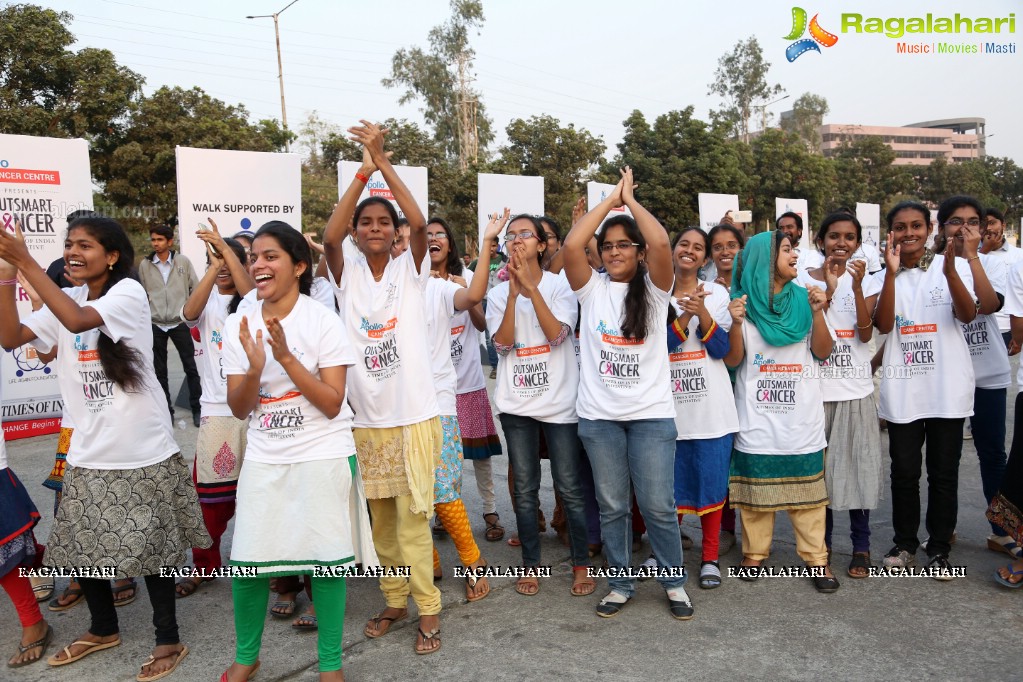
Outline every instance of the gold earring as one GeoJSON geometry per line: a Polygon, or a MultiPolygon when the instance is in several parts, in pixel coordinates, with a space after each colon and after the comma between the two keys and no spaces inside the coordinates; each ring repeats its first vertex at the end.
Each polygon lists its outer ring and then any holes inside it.
{"type": "Polygon", "coordinates": [[[113,269],[113,264],[108,264],[108,271],[112,271],[113,269]]]}

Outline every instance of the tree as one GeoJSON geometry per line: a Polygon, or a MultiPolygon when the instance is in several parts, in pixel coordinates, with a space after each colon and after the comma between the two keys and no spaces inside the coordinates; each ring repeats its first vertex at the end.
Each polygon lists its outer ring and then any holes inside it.
{"type": "MultiPolygon", "coordinates": [[[[757,183],[751,204],[757,219],[773,218],[775,214],[775,197],[803,198],[807,200],[811,216],[821,217],[835,209],[834,199],[837,189],[837,180],[834,162],[819,155],[811,154],[804,145],[803,141],[795,135],[781,130],[773,129],[763,132],[752,141],[752,147],[757,183]]],[[[805,230],[811,231],[812,227],[808,225],[805,230]]],[[[855,209],[855,203],[847,208],[855,209]]]]}
{"type": "Polygon", "coordinates": [[[854,209],[856,202],[866,202],[886,205],[892,196],[912,193],[915,187],[913,174],[909,167],[893,165],[897,153],[878,136],[865,136],[845,141],[835,150],[833,159],[839,181],[835,201],[836,206],[854,209]]]}
{"type": "Polygon", "coordinates": [[[131,104],[139,95],[144,79],[138,74],[117,64],[113,54],[107,50],[85,48],[76,52],[66,49],[77,40],[67,28],[73,18],[71,14],[47,9],[34,5],[8,5],[0,10],[0,109],[4,112],[0,120],[0,132],[39,136],[96,138],[116,134],[131,104]]]}
{"type": "Polygon", "coordinates": [[[717,94],[723,99],[725,106],[711,115],[716,120],[731,127],[735,136],[745,142],[749,142],[750,120],[758,104],[765,104],[772,98],[785,91],[779,84],[769,85],[766,78],[771,64],[765,61],[759,43],[755,37],[751,37],[746,41],[740,42],[731,53],[721,56],[714,74],[714,81],[710,84],[708,94],[717,94]]]}
{"type": "Polygon", "coordinates": [[[724,131],[694,117],[691,105],[682,111],[671,111],[658,117],[651,127],[640,111],[634,111],[624,123],[625,133],[619,146],[619,155],[603,168],[603,180],[617,183],[619,166],[630,165],[640,186],[638,197],[648,209],[658,217],[670,232],[682,227],[699,224],[698,194],[702,192],[738,194],[742,197],[752,195],[757,181],[750,171],[754,163],[748,145],[727,141],[724,131]]]}
{"type": "MultiPolygon", "coordinates": [[[[229,105],[208,95],[197,86],[189,90],[164,86],[135,105],[122,132],[108,140],[109,147],[93,159],[93,172],[96,179],[104,185],[103,198],[110,204],[121,209],[143,207],[152,208],[160,222],[175,224],[177,215],[176,172],[175,146],[248,151],[282,151],[284,130],[274,121],[250,122],[247,110],[241,105],[229,105]]],[[[145,224],[127,219],[128,226],[144,230],[145,224]]]]}
{"type": "Polygon", "coordinates": [[[821,142],[820,129],[824,117],[830,111],[827,101],[824,97],[809,93],[804,93],[794,102],[791,116],[782,120],[781,127],[785,130],[794,134],[804,142],[808,151],[813,154],[821,154],[821,142]]]}
{"type": "Polygon", "coordinates": [[[391,76],[382,80],[383,85],[390,88],[403,87],[405,91],[398,100],[400,105],[420,99],[424,105],[421,110],[427,123],[433,127],[435,140],[443,145],[448,159],[459,159],[459,144],[463,142],[460,123],[460,105],[467,107],[480,151],[484,151],[493,138],[492,123],[487,116],[479,93],[465,86],[475,53],[469,44],[469,32],[482,26],[484,20],[482,2],[478,0],[450,0],[452,15],[448,22],[430,30],[428,37],[430,45],[429,52],[417,47],[399,49],[393,56],[391,76]],[[466,80],[460,83],[458,74],[459,64],[466,80]]]}
{"type": "Polygon", "coordinates": [[[509,174],[544,177],[545,211],[566,227],[570,225],[572,207],[583,189],[581,184],[603,159],[605,143],[585,129],[576,129],[573,124],[563,127],[558,119],[548,115],[540,115],[527,120],[517,119],[510,122],[506,129],[508,144],[500,149],[500,158],[489,167],[493,172],[509,174]]]}

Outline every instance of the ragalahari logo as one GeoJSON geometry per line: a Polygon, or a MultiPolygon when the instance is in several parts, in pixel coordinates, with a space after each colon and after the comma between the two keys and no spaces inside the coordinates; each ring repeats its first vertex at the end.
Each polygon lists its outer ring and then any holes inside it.
{"type": "Polygon", "coordinates": [[[821,52],[819,45],[826,47],[833,47],[838,41],[838,37],[822,28],[818,22],[818,14],[815,14],[807,26],[807,12],[799,7],[792,7],[792,31],[783,39],[796,41],[789,45],[785,52],[788,61],[793,62],[799,57],[809,51],[821,52]],[[801,38],[808,29],[811,38],[801,38]]]}

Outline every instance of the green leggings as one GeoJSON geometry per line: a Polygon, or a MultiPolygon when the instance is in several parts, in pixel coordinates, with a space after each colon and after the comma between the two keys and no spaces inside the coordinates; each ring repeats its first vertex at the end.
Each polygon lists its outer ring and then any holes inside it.
{"type": "MultiPolygon", "coordinates": [[[[270,578],[232,578],[232,585],[236,639],[236,662],[242,665],[253,665],[258,660],[270,590],[270,578]]],[[[341,657],[343,626],[345,611],[346,587],[345,579],[340,577],[313,577],[312,582],[318,626],[318,647],[319,671],[324,672],[340,670],[342,666],[341,657]]]]}

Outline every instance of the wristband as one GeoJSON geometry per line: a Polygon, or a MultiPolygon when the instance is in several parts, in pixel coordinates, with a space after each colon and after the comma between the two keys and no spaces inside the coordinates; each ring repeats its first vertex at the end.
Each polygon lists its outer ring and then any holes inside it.
{"type": "Polygon", "coordinates": [[[360,172],[355,173],[355,178],[360,181],[364,184],[368,184],[368,182],[369,178],[360,172]]]}
{"type": "Polygon", "coordinates": [[[17,284],[17,278],[12,278],[10,279],[0,280],[0,286],[13,286],[17,284]]]}

